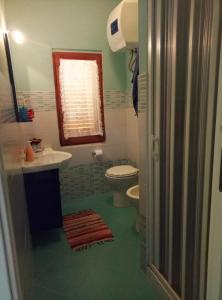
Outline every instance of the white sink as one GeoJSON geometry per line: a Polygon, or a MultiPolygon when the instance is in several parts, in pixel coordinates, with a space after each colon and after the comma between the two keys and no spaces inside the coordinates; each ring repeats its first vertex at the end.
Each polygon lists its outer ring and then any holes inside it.
{"type": "Polygon", "coordinates": [[[24,161],[23,164],[23,173],[30,173],[44,171],[65,167],[65,166],[70,159],[71,159],[72,155],[69,153],[61,151],[56,151],[50,148],[45,148],[42,152],[37,154],[34,160],[35,161],[30,162],[24,161]]]}

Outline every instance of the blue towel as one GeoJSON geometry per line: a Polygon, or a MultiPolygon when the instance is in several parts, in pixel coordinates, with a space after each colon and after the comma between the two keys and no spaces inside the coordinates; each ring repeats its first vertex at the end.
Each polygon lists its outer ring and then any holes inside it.
{"type": "Polygon", "coordinates": [[[131,80],[133,87],[132,85],[132,90],[133,104],[136,115],[138,116],[138,83],[137,79],[139,74],[139,53],[138,48],[136,52],[136,57],[135,62],[133,74],[132,81],[131,80]]]}

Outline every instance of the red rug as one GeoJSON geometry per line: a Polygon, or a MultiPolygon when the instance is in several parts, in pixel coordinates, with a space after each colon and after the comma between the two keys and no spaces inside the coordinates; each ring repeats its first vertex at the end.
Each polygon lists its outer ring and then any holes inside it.
{"type": "Polygon", "coordinates": [[[97,244],[102,244],[107,241],[113,241],[114,238],[112,232],[106,224],[99,214],[91,210],[86,210],[88,211],[83,211],[64,216],[63,219],[63,226],[67,239],[69,243],[70,247],[76,250],[80,250],[85,249],[92,245],[97,244]]]}

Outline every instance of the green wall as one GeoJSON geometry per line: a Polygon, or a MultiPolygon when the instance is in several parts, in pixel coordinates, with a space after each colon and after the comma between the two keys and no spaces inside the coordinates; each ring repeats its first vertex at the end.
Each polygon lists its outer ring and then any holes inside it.
{"type": "Polygon", "coordinates": [[[126,91],[130,92],[132,90],[132,86],[131,82],[133,74],[129,69],[129,63],[131,55],[131,53],[129,49],[126,53],[126,62],[125,66],[126,78],[126,91]]]}
{"type": "Polygon", "coordinates": [[[52,91],[54,87],[52,63],[51,54],[52,48],[62,49],[102,50],[104,57],[104,88],[107,90],[125,90],[126,86],[126,74],[125,70],[126,60],[126,53],[112,53],[109,47],[106,36],[106,25],[108,16],[111,11],[120,1],[120,0],[44,0],[6,0],[6,20],[9,31],[16,30],[22,31],[26,37],[26,41],[22,44],[18,45],[11,39],[11,49],[16,87],[19,90],[48,90],[52,91]]]}
{"type": "MultiPolygon", "coordinates": [[[[139,14],[139,51],[140,59],[139,61],[140,73],[147,72],[147,47],[148,39],[147,41],[148,35],[147,26],[148,6],[148,0],[138,0],[139,6],[138,10],[139,14]]],[[[126,90],[131,92],[132,86],[131,82],[132,78],[132,74],[129,70],[128,66],[130,58],[130,51],[126,51],[126,61],[125,65],[126,75],[126,90]]]]}
{"type": "Polygon", "coordinates": [[[139,34],[140,46],[139,50],[140,58],[140,73],[147,72],[147,52],[148,38],[147,21],[148,23],[147,17],[148,19],[148,0],[139,0],[139,34]]]}

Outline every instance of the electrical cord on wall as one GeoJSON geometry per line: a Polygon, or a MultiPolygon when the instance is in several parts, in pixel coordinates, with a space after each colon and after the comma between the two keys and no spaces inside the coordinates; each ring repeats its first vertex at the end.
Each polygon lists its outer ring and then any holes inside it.
{"type": "Polygon", "coordinates": [[[132,72],[133,74],[135,62],[136,61],[136,57],[137,49],[135,48],[136,49],[132,49],[131,52],[130,60],[128,65],[130,72],[132,72]]]}

